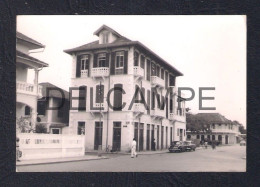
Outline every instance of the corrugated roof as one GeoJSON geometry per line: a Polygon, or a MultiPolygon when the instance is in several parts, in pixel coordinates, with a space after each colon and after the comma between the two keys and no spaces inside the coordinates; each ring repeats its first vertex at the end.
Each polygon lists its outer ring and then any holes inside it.
{"type": "Polygon", "coordinates": [[[31,43],[39,46],[40,47],[46,47],[44,45],[29,37],[17,31],[16,33],[16,37],[20,39],[31,43]]]}
{"type": "MultiPolygon", "coordinates": [[[[119,47],[130,46],[136,46],[144,50],[150,54],[153,58],[156,58],[153,60],[158,60],[162,62],[163,62],[167,69],[169,69],[173,70],[175,75],[177,76],[181,76],[184,75],[170,64],[163,59],[151,50],[140,42],[138,41],[132,41],[123,36],[119,35],[121,36],[113,42],[112,43],[100,44],[99,44],[98,40],[75,48],[64,50],[65,53],[71,54],[75,52],[77,52],[89,50],[102,49],[119,47]]],[[[95,32],[97,32],[102,31],[100,30],[104,29],[104,26],[103,26],[99,29],[102,29],[95,32]]],[[[114,29],[113,31],[115,32],[114,29]]]]}
{"type": "Polygon", "coordinates": [[[49,65],[46,63],[37,59],[26,54],[20,51],[16,50],[16,57],[20,57],[30,61],[32,61],[41,65],[44,67],[48,67],[49,65]]]}
{"type": "Polygon", "coordinates": [[[69,101],[69,92],[66,91],[66,90],[59,88],[59,87],[52,84],[48,82],[42,82],[44,83],[39,83],[39,86],[40,84],[43,88],[42,89],[42,93],[43,97],[47,97],[47,96],[46,92],[47,88],[56,88],[60,90],[60,91],[57,90],[50,90],[49,93],[49,97],[59,98],[63,98],[62,97],[61,91],[60,93],[61,90],[64,94],[66,100],[67,98],[69,101]]]}

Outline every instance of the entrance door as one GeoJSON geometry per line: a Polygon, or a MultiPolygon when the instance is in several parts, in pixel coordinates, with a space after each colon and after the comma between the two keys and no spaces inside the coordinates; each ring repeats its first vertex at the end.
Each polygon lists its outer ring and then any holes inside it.
{"type": "Polygon", "coordinates": [[[137,148],[139,148],[138,141],[138,122],[135,122],[134,136],[134,137],[136,141],[136,150],[140,150],[137,148]]]}
{"type": "Polygon", "coordinates": [[[143,151],[143,146],[144,140],[143,142],[144,139],[144,135],[143,137],[144,133],[144,124],[142,123],[140,123],[139,134],[139,151],[143,151]]]}
{"type": "Polygon", "coordinates": [[[98,150],[99,145],[101,145],[101,150],[102,148],[102,136],[103,126],[103,122],[95,122],[95,129],[94,144],[94,150],[98,150]]]}
{"type": "Polygon", "coordinates": [[[218,140],[220,143],[221,145],[222,143],[222,135],[218,135],[218,140]]]}
{"type": "Polygon", "coordinates": [[[165,148],[164,147],[164,140],[163,142],[164,138],[164,127],[162,125],[161,130],[161,149],[165,148]]]}
{"type": "Polygon", "coordinates": [[[114,87],[116,90],[114,92],[114,111],[121,111],[122,109],[122,93],[120,89],[122,89],[123,85],[122,87],[122,84],[115,84],[114,87]]]}
{"type": "Polygon", "coordinates": [[[180,141],[183,141],[183,129],[180,129],[180,141]]]}
{"type": "Polygon", "coordinates": [[[147,128],[146,139],[146,150],[150,150],[150,124],[147,124],[147,128]]]}
{"type": "Polygon", "coordinates": [[[166,148],[168,148],[168,127],[166,127],[166,148]]]}
{"type": "Polygon", "coordinates": [[[154,146],[153,148],[154,142],[154,125],[152,125],[151,136],[151,140],[152,150],[156,148],[154,146]]]}
{"type": "Polygon", "coordinates": [[[159,149],[159,124],[157,127],[157,149],[159,149]]]}
{"type": "Polygon", "coordinates": [[[204,141],[205,137],[204,139],[204,135],[201,135],[201,141],[204,141]]]}
{"type": "Polygon", "coordinates": [[[228,135],[226,135],[225,138],[225,144],[228,144],[228,135]]]}
{"type": "Polygon", "coordinates": [[[115,151],[120,151],[121,149],[121,122],[114,122],[113,133],[113,141],[112,150],[115,151]]]}

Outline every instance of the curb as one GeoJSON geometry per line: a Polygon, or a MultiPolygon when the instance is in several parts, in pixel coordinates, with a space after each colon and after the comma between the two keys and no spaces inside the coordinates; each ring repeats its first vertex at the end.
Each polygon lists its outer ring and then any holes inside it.
{"type": "Polygon", "coordinates": [[[70,162],[85,161],[97,160],[106,159],[110,159],[107,157],[99,157],[101,158],[97,158],[89,159],[90,158],[75,160],[71,160],[55,161],[45,162],[29,163],[24,163],[20,162],[17,164],[16,162],[16,166],[24,166],[33,165],[37,165],[52,164],[61,163],[70,162]]]}

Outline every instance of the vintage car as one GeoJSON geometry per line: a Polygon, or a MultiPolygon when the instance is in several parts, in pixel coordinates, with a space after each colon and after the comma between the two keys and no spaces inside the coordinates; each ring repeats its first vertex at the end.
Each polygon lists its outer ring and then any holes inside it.
{"type": "Polygon", "coordinates": [[[247,141],[244,140],[240,141],[240,146],[246,146],[246,142],[247,141]]]}
{"type": "Polygon", "coordinates": [[[170,146],[168,150],[170,151],[168,152],[182,152],[186,150],[183,142],[181,141],[176,141],[175,144],[173,144],[170,146]]]}
{"type": "Polygon", "coordinates": [[[193,143],[191,142],[193,141],[187,141],[183,142],[185,149],[185,151],[195,151],[196,147],[197,146],[193,143]]]}

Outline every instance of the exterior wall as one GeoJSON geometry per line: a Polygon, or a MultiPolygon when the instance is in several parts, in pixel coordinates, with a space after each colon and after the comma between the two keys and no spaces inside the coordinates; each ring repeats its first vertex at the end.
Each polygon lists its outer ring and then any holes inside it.
{"type": "Polygon", "coordinates": [[[28,69],[26,67],[22,66],[18,63],[16,65],[16,80],[19,81],[27,82],[27,77],[28,69]]]}
{"type": "Polygon", "coordinates": [[[221,133],[207,134],[193,134],[189,133],[187,134],[191,136],[190,140],[191,138],[191,140],[195,140],[197,139],[197,135],[199,135],[199,139],[197,140],[201,141],[202,140],[201,135],[204,135],[205,140],[209,134],[210,138],[210,140],[212,140],[212,136],[215,135],[215,140],[218,140],[218,136],[221,136],[222,137],[222,141],[221,143],[222,145],[229,144],[234,144],[238,143],[237,140],[237,134],[233,133],[223,133],[225,134],[221,133]],[[226,135],[228,137],[227,144],[226,141],[226,135]]]}

